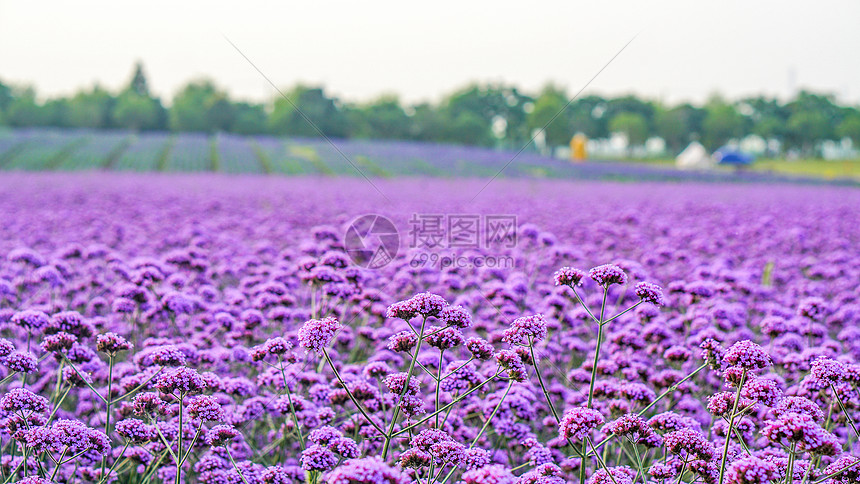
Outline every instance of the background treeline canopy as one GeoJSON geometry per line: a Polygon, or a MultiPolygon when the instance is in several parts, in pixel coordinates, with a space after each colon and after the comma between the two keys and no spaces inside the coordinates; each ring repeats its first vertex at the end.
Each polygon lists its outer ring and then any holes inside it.
{"type": "Polygon", "coordinates": [[[550,84],[537,93],[525,93],[513,86],[496,84],[470,85],[447,95],[438,103],[404,104],[396,96],[386,95],[365,103],[344,102],[326,93],[323,88],[299,85],[285,91],[291,102],[279,97],[267,104],[236,101],[209,80],[194,81],[181,88],[168,105],[151,94],[142,67],[138,64],[127,87],[115,94],[97,86],[74,95],[40,101],[33,88],[10,86],[0,81],[0,125],[15,127],[56,127],[187,132],[228,132],[240,134],[269,134],[302,137],[317,137],[321,134],[302,117],[302,112],[329,138],[399,139],[486,146],[517,147],[527,142],[535,131],[550,122],[544,135],[548,146],[566,145],[574,133],[581,132],[591,138],[606,138],[612,133],[623,133],[632,144],[640,144],[650,137],[663,137],[669,150],[677,152],[696,139],[712,150],[729,141],[753,134],[768,140],[777,140],[784,150],[810,151],[817,141],[849,139],[860,146],[860,108],[837,104],[831,95],[802,91],[787,103],[760,95],[730,102],[716,95],[702,105],[684,104],[671,105],[630,95],[612,98],[590,95],[575,100],[564,109],[572,94],[550,84]]]}

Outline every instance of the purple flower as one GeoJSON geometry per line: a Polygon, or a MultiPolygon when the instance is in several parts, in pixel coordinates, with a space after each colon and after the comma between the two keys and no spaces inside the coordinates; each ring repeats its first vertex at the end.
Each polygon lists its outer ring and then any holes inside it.
{"type": "Polygon", "coordinates": [[[505,350],[499,350],[495,355],[495,359],[502,368],[506,370],[509,378],[515,381],[525,381],[527,374],[522,358],[514,351],[503,349],[505,350]]]}
{"type": "Polygon", "coordinates": [[[55,334],[45,336],[42,340],[41,346],[44,351],[48,352],[57,353],[71,349],[78,340],[77,336],[64,332],[60,332],[55,334]]]}
{"type": "Polygon", "coordinates": [[[636,472],[625,466],[620,467],[614,467],[608,468],[608,472],[604,469],[598,469],[589,479],[587,484],[633,484],[633,479],[636,475],[636,472]]]}
{"type": "Polygon", "coordinates": [[[589,270],[589,277],[601,286],[607,287],[614,284],[623,285],[627,283],[627,277],[624,271],[619,266],[611,264],[605,264],[593,268],[589,270]]]}
{"type": "Polygon", "coordinates": [[[4,358],[3,363],[9,370],[24,373],[34,373],[38,368],[38,359],[33,354],[28,352],[16,351],[4,358]]]}
{"type": "Polygon", "coordinates": [[[665,448],[670,453],[683,456],[695,456],[699,459],[707,461],[713,458],[715,452],[713,444],[705,439],[705,438],[700,432],[687,428],[668,433],[664,437],[665,448]]]}
{"type": "Polygon", "coordinates": [[[132,407],[135,414],[140,415],[152,416],[158,414],[163,413],[165,405],[164,401],[155,393],[149,392],[145,392],[135,396],[132,401],[132,407]]]}
{"type": "Polygon", "coordinates": [[[204,440],[207,444],[213,447],[220,447],[226,445],[241,434],[231,425],[216,425],[207,431],[204,440]]]}
{"type": "MultiPolygon", "coordinates": [[[[402,395],[406,387],[405,387],[408,374],[404,372],[405,373],[400,373],[392,374],[386,377],[383,382],[390,392],[397,395],[402,395]]],[[[415,378],[409,378],[409,387],[405,394],[416,395],[420,392],[420,382],[415,378]]]]}
{"type": "Polygon", "coordinates": [[[415,448],[411,448],[400,454],[400,463],[403,468],[412,468],[416,469],[429,466],[432,458],[428,452],[415,448]]]}
{"type": "Polygon", "coordinates": [[[410,445],[425,452],[430,452],[432,445],[441,442],[451,441],[451,438],[445,431],[437,429],[424,429],[411,439],[410,445]]]}
{"type": "Polygon", "coordinates": [[[839,361],[830,358],[822,357],[817,359],[812,363],[811,370],[811,375],[816,379],[829,386],[837,383],[846,378],[846,368],[844,364],[839,361]]]}
{"type": "Polygon", "coordinates": [[[480,360],[487,360],[492,358],[495,349],[489,342],[481,338],[471,337],[467,341],[465,346],[474,358],[480,360]]]}
{"type": "Polygon", "coordinates": [[[337,319],[333,317],[329,317],[317,320],[312,319],[308,321],[299,329],[298,334],[299,345],[308,351],[313,351],[318,354],[322,354],[324,349],[330,342],[341,326],[337,319]]]}
{"type": "Polygon", "coordinates": [[[326,471],[332,469],[337,464],[338,459],[333,452],[326,447],[316,444],[306,448],[301,454],[300,459],[301,467],[306,471],[326,471]]]}
{"type": "Polygon", "coordinates": [[[318,428],[311,431],[308,436],[308,440],[313,443],[323,446],[327,446],[334,441],[342,437],[343,435],[340,431],[330,426],[324,426],[319,428],[318,428]]]}
{"type": "Polygon", "coordinates": [[[777,468],[773,463],[753,456],[750,456],[733,461],[727,471],[726,480],[727,484],[766,484],[777,478],[777,468]]]}
{"type": "Polygon", "coordinates": [[[465,447],[464,445],[453,441],[442,441],[430,446],[429,452],[436,460],[439,464],[440,468],[445,463],[456,465],[459,465],[462,461],[464,457],[465,447]]]}
{"type": "Polygon", "coordinates": [[[586,276],[585,272],[571,267],[563,267],[554,273],[554,279],[555,285],[577,286],[581,285],[582,281],[586,276]]]}
{"type": "Polygon", "coordinates": [[[142,444],[155,439],[157,434],[154,427],[136,419],[126,419],[117,422],[115,427],[118,434],[134,444],[142,444]]]}
{"type": "Polygon", "coordinates": [[[782,444],[799,444],[799,449],[826,455],[830,455],[839,450],[839,443],[834,436],[819,426],[810,415],[790,412],[781,415],[773,420],[767,421],[761,432],[770,441],[782,444]]]}
{"type": "Polygon", "coordinates": [[[464,453],[463,468],[467,470],[473,470],[481,468],[490,464],[491,460],[490,452],[484,449],[473,447],[475,448],[467,449],[464,453]]]}
{"type": "Polygon", "coordinates": [[[651,303],[657,306],[663,306],[667,303],[664,298],[662,288],[654,284],[646,282],[640,282],[635,287],[635,293],[642,301],[651,303]]]}
{"type": "Polygon", "coordinates": [[[811,297],[802,300],[798,307],[798,314],[814,321],[821,321],[827,313],[829,309],[826,302],[822,299],[817,297],[811,297]]]}
{"type": "Polygon", "coordinates": [[[472,322],[471,315],[464,307],[457,305],[459,306],[448,306],[443,309],[438,316],[439,320],[449,326],[463,329],[469,327],[472,322]]]}
{"type": "Polygon", "coordinates": [[[653,437],[654,431],[638,414],[627,414],[612,422],[606,426],[606,430],[618,436],[627,437],[632,443],[638,443],[642,440],[653,437]]]}
{"type": "Polygon", "coordinates": [[[515,478],[511,472],[507,467],[497,464],[493,464],[476,469],[464,472],[461,478],[465,484],[514,484],[515,478]]]}
{"type": "Polygon", "coordinates": [[[561,419],[559,423],[559,437],[565,440],[570,440],[573,442],[583,440],[591,431],[605,422],[603,415],[596,410],[585,407],[578,407],[566,411],[561,419]]]}
{"type": "Polygon", "coordinates": [[[354,484],[363,483],[386,484],[406,484],[412,481],[406,474],[401,471],[386,465],[377,457],[369,457],[360,459],[350,459],[327,475],[325,480],[327,484],[354,484]]]}
{"type": "Polygon", "coordinates": [[[194,312],[195,304],[193,300],[181,293],[175,291],[171,291],[164,295],[161,299],[162,306],[169,311],[175,314],[189,314],[194,312]]]}
{"type": "Polygon", "coordinates": [[[48,315],[41,311],[35,310],[25,310],[15,313],[11,318],[12,325],[13,324],[29,331],[37,330],[47,326],[50,320],[48,315]]]}
{"type": "Polygon", "coordinates": [[[541,313],[536,315],[518,318],[514,320],[510,327],[504,331],[502,340],[513,345],[530,345],[546,338],[547,332],[547,322],[541,313]]]}
{"type": "Polygon", "coordinates": [[[347,459],[355,458],[359,457],[360,453],[358,446],[353,439],[345,437],[340,437],[329,443],[328,448],[335,453],[347,459]]]}
{"type": "Polygon", "coordinates": [[[448,327],[442,328],[435,326],[431,326],[425,338],[428,345],[442,350],[448,350],[456,347],[462,345],[465,341],[461,331],[455,327],[448,327]]]}
{"type": "Polygon", "coordinates": [[[156,386],[161,392],[171,394],[177,392],[181,394],[193,394],[203,392],[206,388],[206,383],[196,370],[186,367],[177,367],[165,371],[160,377],[156,386]]]}
{"type": "Polygon", "coordinates": [[[124,337],[112,332],[97,335],[97,350],[107,354],[113,356],[122,351],[127,351],[132,349],[133,345],[127,341],[124,337]]]}
{"type": "Polygon", "coordinates": [[[743,385],[741,396],[770,407],[775,405],[782,398],[782,390],[779,385],[775,380],[767,378],[754,378],[743,385]]]}
{"type": "Polygon", "coordinates": [[[813,421],[822,422],[825,418],[824,413],[819,406],[807,398],[794,396],[790,396],[781,399],[776,407],[771,411],[776,418],[787,413],[798,413],[808,415],[813,421]]]}
{"type": "Polygon", "coordinates": [[[202,395],[194,398],[189,402],[187,408],[189,415],[193,418],[199,419],[203,421],[219,421],[223,420],[224,416],[221,406],[213,396],[202,395]]]}
{"type": "Polygon", "coordinates": [[[400,352],[407,352],[414,348],[418,341],[418,336],[410,331],[402,331],[391,336],[387,346],[391,351],[400,352]]]}
{"type": "Polygon", "coordinates": [[[727,364],[741,368],[748,371],[753,371],[762,370],[769,367],[772,363],[770,357],[764,349],[759,345],[749,340],[743,340],[732,345],[726,352],[723,359],[727,364]]]}
{"type": "Polygon", "coordinates": [[[416,313],[425,317],[439,316],[448,304],[448,302],[441,296],[427,292],[417,294],[410,299],[412,307],[416,313]]]}

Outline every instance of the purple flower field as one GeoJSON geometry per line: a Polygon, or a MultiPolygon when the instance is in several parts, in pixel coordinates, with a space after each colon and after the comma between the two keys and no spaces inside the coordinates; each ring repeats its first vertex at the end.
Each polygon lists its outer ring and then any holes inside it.
{"type": "MultiPolygon", "coordinates": [[[[848,187],[765,184],[624,183],[498,179],[482,190],[487,180],[373,179],[373,186],[361,178],[83,173],[6,173],[0,185],[0,482],[53,483],[564,484],[852,484],[860,481],[860,225],[860,191],[848,187]],[[369,214],[386,216],[397,230],[397,250],[376,266],[361,263],[347,234],[356,218],[369,214]],[[477,220],[474,246],[453,239],[444,250],[428,246],[428,231],[417,231],[415,221],[456,215],[477,220]],[[489,241],[496,232],[489,220],[514,220],[515,236],[489,241]]],[[[196,168],[210,145],[198,141],[193,156],[166,160],[196,168]]]]}

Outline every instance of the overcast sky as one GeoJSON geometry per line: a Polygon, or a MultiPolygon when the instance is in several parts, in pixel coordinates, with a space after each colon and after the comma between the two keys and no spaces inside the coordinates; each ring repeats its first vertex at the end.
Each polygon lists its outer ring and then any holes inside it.
{"type": "Polygon", "coordinates": [[[373,0],[278,2],[247,1],[149,0],[145,2],[101,1],[0,0],[0,81],[34,84],[42,95],[67,94],[97,82],[113,90],[128,83],[134,61],[143,61],[153,92],[169,99],[187,80],[206,76],[238,98],[266,100],[274,91],[223,38],[225,34],[280,87],[300,81],[324,85],[333,93],[348,100],[367,100],[383,93],[398,93],[408,101],[432,100],[470,81],[505,81],[535,91],[549,80],[577,92],[633,35],[640,35],[591,85],[587,91],[607,95],[633,93],[672,102],[683,100],[701,101],[717,90],[730,98],[759,93],[784,97],[801,87],[834,93],[841,101],[860,103],[860,1],[767,0],[744,1],[618,0],[585,2],[553,0],[511,2],[467,0],[420,2],[373,0]]]}

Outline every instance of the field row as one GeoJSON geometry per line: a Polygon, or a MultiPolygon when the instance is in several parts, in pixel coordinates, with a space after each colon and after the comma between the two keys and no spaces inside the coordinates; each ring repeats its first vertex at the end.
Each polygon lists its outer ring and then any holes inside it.
{"type": "Polygon", "coordinates": [[[382,178],[401,176],[459,177],[495,178],[500,175],[506,177],[590,179],[625,181],[741,181],[746,182],[819,181],[769,173],[722,171],[696,172],[680,171],[670,167],[625,163],[592,162],[577,164],[541,155],[528,149],[521,152],[474,147],[403,141],[344,140],[305,139],[194,133],[136,133],[117,131],[58,130],[40,128],[0,131],[0,171],[119,171],[142,172],[213,172],[237,174],[334,175],[382,178]]]}

